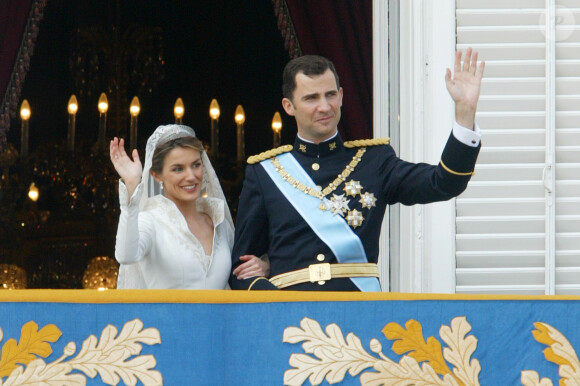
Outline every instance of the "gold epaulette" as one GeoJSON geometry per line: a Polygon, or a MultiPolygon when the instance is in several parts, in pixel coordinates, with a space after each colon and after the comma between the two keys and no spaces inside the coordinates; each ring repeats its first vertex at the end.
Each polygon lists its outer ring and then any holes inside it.
{"type": "Polygon", "coordinates": [[[261,153],[257,155],[250,156],[247,160],[248,165],[249,164],[254,164],[270,158],[280,154],[288,152],[292,150],[294,146],[290,145],[284,145],[277,148],[271,149],[261,153]]]}
{"type": "Polygon", "coordinates": [[[348,148],[363,147],[381,145],[388,145],[390,142],[390,138],[374,138],[372,139],[365,139],[349,141],[344,142],[344,147],[348,148]]]}

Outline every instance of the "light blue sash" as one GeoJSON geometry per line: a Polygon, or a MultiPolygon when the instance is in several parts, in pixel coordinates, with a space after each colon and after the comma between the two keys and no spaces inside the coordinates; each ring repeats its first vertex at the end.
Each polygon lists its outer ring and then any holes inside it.
{"type": "MultiPolygon", "coordinates": [[[[368,263],[365,251],[361,241],[340,215],[333,215],[330,211],[323,211],[318,208],[321,202],[318,198],[309,195],[295,188],[281,177],[270,160],[264,160],[261,164],[279,189],[322,241],[327,244],[336,257],[339,263],[368,263]]],[[[316,190],[316,185],[293,156],[288,153],[277,156],[280,163],[293,178],[316,190]]],[[[351,281],[362,291],[371,291],[380,292],[381,288],[377,278],[369,277],[351,277],[351,281]]]]}

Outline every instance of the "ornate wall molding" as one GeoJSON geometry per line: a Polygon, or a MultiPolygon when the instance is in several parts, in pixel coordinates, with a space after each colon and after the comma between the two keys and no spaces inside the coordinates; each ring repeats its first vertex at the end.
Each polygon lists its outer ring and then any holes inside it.
{"type": "Polygon", "coordinates": [[[2,151],[3,144],[6,142],[6,133],[10,127],[10,118],[15,116],[23,84],[29,68],[39,30],[39,25],[44,15],[44,8],[48,0],[34,0],[31,6],[30,15],[23,34],[20,46],[15,62],[12,74],[6,88],[6,91],[0,107],[0,151],[2,151]]]}
{"type": "Polygon", "coordinates": [[[272,0],[274,7],[275,16],[277,17],[277,24],[284,40],[284,46],[292,59],[302,55],[302,51],[298,39],[286,0],[272,0]]]}

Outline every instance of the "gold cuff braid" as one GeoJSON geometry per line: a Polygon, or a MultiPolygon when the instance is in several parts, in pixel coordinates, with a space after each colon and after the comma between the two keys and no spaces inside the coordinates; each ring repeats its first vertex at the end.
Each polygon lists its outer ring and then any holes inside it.
{"type": "Polygon", "coordinates": [[[262,280],[268,280],[267,278],[263,277],[256,277],[258,278],[254,279],[250,285],[247,290],[250,291],[253,286],[257,281],[262,280]]]}
{"type": "Polygon", "coordinates": [[[470,172],[457,172],[451,169],[444,164],[443,161],[440,161],[440,163],[444,170],[445,170],[449,173],[460,176],[470,176],[474,175],[474,171],[470,172]]]}

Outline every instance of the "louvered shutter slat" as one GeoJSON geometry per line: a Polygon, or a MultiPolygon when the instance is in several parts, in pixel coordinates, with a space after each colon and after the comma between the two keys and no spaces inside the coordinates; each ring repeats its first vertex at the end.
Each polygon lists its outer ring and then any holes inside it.
{"type": "Polygon", "coordinates": [[[578,26],[571,23],[580,22],[580,9],[577,1],[557,1],[556,5],[560,9],[561,22],[556,25],[557,37],[563,37],[556,41],[556,138],[556,187],[555,191],[556,203],[556,221],[555,258],[556,266],[555,281],[556,293],[563,294],[580,294],[580,51],[580,33],[578,26]]]}
{"type": "Polygon", "coordinates": [[[479,156],[474,176],[467,189],[456,201],[456,293],[513,293],[544,294],[545,207],[543,174],[546,154],[546,51],[545,36],[539,21],[544,11],[544,2],[524,1],[501,2],[482,0],[458,0],[457,5],[457,49],[474,48],[487,63],[476,120],[482,129],[482,150],[479,156]]]}
{"type": "Polygon", "coordinates": [[[499,293],[544,294],[549,287],[562,294],[580,294],[580,27],[580,8],[577,0],[557,0],[553,5],[556,12],[555,43],[548,41],[544,29],[547,2],[534,0],[518,1],[457,0],[457,48],[463,50],[470,46],[474,47],[486,61],[486,69],[478,111],[477,121],[482,129],[483,146],[474,177],[465,193],[457,199],[456,280],[458,293],[499,293]],[[551,187],[549,180],[544,181],[545,173],[551,173],[546,164],[549,154],[554,154],[555,185],[551,187]],[[548,187],[554,196],[553,207],[547,204],[545,192],[548,187]],[[550,222],[554,221],[555,235],[545,234],[550,222]],[[555,79],[547,72],[552,64],[555,72],[555,79]],[[544,241],[554,237],[553,247],[544,241]],[[545,283],[547,277],[553,278],[554,283],[545,283]],[[553,99],[555,112],[548,107],[553,99]],[[547,87],[552,81],[555,91],[547,87]],[[554,266],[548,265],[547,261],[555,261],[554,266]],[[546,51],[549,44],[555,48],[546,51]],[[546,275],[551,269],[554,275],[546,275]],[[545,58],[547,51],[552,57],[545,58]]]}

